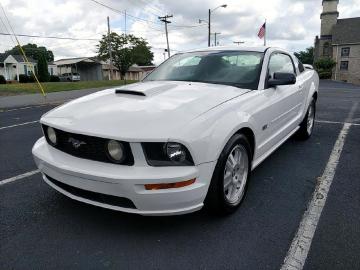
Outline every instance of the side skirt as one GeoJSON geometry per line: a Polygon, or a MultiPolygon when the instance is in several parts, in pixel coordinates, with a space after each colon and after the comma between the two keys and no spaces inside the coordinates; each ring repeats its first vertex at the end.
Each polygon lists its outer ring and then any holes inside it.
{"type": "Polygon", "coordinates": [[[253,170],[259,165],[269,156],[279,147],[293,135],[300,127],[301,126],[298,126],[286,136],[280,141],[276,144],[269,150],[261,156],[255,160],[253,161],[252,166],[252,170],[253,170]]]}

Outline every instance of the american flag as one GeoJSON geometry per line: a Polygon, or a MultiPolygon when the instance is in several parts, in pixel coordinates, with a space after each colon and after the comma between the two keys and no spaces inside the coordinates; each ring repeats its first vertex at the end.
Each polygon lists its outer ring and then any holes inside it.
{"type": "Polygon", "coordinates": [[[261,27],[258,33],[258,37],[261,39],[265,36],[266,30],[266,21],[261,27]]]}

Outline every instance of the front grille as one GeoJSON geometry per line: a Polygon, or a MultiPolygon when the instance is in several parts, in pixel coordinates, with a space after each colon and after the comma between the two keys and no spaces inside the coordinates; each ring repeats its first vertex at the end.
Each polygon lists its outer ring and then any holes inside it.
{"type": "Polygon", "coordinates": [[[109,205],[121,207],[126,208],[136,209],[135,205],[134,204],[131,200],[127,198],[114,196],[85,190],[68,185],[64,183],[58,181],[52,178],[47,175],[45,175],[48,180],[55,185],[71,194],[81,198],[87,199],[92,201],[109,205]]]}
{"type": "MultiPolygon", "coordinates": [[[[109,157],[107,153],[107,144],[109,140],[107,139],[97,137],[71,133],[60,130],[54,128],[57,136],[57,144],[53,145],[49,140],[46,130],[47,130],[47,126],[43,124],[43,129],[47,142],[54,147],[59,150],[66,153],[76,157],[97,161],[109,163],[114,163],[109,157]],[[76,148],[73,143],[75,141],[79,144],[76,148]]],[[[125,159],[120,163],[115,163],[118,164],[132,166],[134,163],[134,159],[131,151],[130,144],[127,142],[118,141],[124,145],[124,149],[125,159]]]]}

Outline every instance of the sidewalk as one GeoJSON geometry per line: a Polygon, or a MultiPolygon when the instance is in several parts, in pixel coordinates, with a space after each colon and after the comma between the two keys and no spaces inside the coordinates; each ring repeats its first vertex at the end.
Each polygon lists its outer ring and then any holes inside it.
{"type": "Polygon", "coordinates": [[[77,98],[86,95],[102,90],[112,88],[110,87],[104,87],[102,88],[98,88],[78,90],[48,93],[45,99],[41,94],[34,94],[22,95],[12,96],[0,97],[0,110],[3,109],[11,108],[28,106],[39,105],[50,103],[60,103],[68,100],[77,98]]]}

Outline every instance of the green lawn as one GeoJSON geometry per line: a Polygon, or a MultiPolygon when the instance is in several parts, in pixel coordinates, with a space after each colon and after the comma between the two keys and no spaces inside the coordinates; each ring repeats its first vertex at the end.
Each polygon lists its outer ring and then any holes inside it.
{"type": "MultiPolygon", "coordinates": [[[[103,81],[91,81],[69,82],[53,82],[41,83],[46,93],[62,91],[74,90],[94,88],[109,87],[123,85],[124,81],[117,80],[113,80],[109,81],[105,80],[103,81]]],[[[0,84],[0,96],[19,95],[23,94],[42,93],[37,83],[15,83],[13,84],[0,84]]],[[[127,84],[133,83],[136,81],[127,81],[127,84]]]]}

